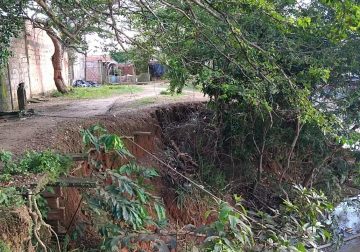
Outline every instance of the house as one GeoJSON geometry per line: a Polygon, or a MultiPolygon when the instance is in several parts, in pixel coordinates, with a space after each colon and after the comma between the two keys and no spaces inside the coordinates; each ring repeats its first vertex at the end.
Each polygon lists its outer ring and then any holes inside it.
{"type": "Polygon", "coordinates": [[[110,55],[88,55],[90,56],[86,56],[86,69],[85,80],[90,81],[102,84],[111,82],[110,76],[114,73],[114,70],[117,66],[117,62],[112,59],[110,55]]]}
{"type": "Polygon", "coordinates": [[[135,65],[131,63],[118,63],[112,59],[110,55],[90,55],[86,57],[86,80],[91,81],[102,84],[107,83],[136,83],[135,65]]]}

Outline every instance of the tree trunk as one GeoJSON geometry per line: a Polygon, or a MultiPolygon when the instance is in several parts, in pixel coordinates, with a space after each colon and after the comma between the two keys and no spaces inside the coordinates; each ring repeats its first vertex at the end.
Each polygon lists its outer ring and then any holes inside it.
{"type": "Polygon", "coordinates": [[[57,37],[53,34],[51,32],[47,32],[53,43],[55,49],[54,53],[52,57],[52,63],[54,70],[54,80],[57,90],[62,93],[68,93],[68,90],[66,85],[65,84],[62,74],[62,66],[64,51],[61,43],[57,37]]]}
{"type": "Polygon", "coordinates": [[[300,119],[301,118],[297,117],[297,122],[295,136],[292,143],[289,153],[288,152],[287,163],[286,167],[284,170],[281,175],[280,180],[279,182],[281,183],[284,177],[290,168],[291,160],[291,158],[298,140],[298,139],[300,135],[301,129],[302,131],[303,124],[301,125],[300,119]]]}

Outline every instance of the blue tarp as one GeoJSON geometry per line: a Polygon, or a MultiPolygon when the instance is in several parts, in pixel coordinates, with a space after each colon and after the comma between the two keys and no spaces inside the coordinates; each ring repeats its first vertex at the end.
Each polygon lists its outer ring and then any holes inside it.
{"type": "Polygon", "coordinates": [[[158,63],[154,63],[149,65],[149,70],[151,77],[162,77],[165,73],[165,66],[161,65],[163,64],[158,63]]]}

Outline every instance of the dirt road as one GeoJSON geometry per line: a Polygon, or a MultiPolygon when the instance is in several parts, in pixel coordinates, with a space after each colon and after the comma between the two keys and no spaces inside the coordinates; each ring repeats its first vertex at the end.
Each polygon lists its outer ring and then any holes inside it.
{"type": "Polygon", "coordinates": [[[73,122],[77,120],[90,119],[103,118],[129,114],[133,114],[148,108],[179,102],[190,102],[203,101],[208,100],[201,93],[194,91],[184,91],[183,95],[177,96],[161,95],[160,92],[168,87],[164,84],[156,83],[142,86],[143,91],[141,92],[118,95],[113,97],[102,99],[80,100],[69,100],[61,98],[52,98],[48,101],[34,104],[29,104],[29,108],[35,109],[35,115],[28,118],[5,120],[0,121],[0,150],[12,151],[16,154],[21,153],[29,149],[42,149],[46,146],[51,147],[55,137],[52,133],[62,127],[65,122],[73,122]]]}

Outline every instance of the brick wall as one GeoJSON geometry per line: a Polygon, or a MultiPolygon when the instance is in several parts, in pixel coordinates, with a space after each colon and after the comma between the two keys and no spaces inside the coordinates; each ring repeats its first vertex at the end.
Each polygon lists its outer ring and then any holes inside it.
{"type": "Polygon", "coordinates": [[[13,98],[13,103],[15,109],[17,106],[17,88],[19,83],[24,82],[25,84],[27,96],[28,98],[31,94],[30,90],[29,73],[29,66],[27,56],[25,40],[25,36],[22,32],[18,38],[12,40],[11,51],[13,55],[9,58],[8,65],[8,74],[7,79],[9,87],[10,86],[9,90],[11,90],[11,94],[13,98]]]}
{"type": "MultiPolygon", "coordinates": [[[[47,93],[56,89],[55,84],[53,78],[53,73],[54,73],[52,65],[51,58],[54,52],[54,47],[52,42],[49,36],[45,32],[40,29],[34,28],[28,23],[26,26],[26,40],[24,41],[27,45],[28,51],[30,82],[30,87],[31,95],[36,95],[40,94],[47,93]]],[[[63,66],[63,77],[66,84],[69,84],[68,73],[68,57],[66,51],[64,55],[63,66]]]]}
{"type": "MultiPolygon", "coordinates": [[[[45,32],[37,28],[33,28],[30,23],[26,23],[23,31],[18,37],[13,39],[10,48],[12,55],[9,59],[8,64],[8,68],[6,72],[6,80],[7,88],[12,95],[13,109],[17,109],[17,88],[19,83],[24,82],[28,98],[34,96],[51,92],[56,89],[53,77],[53,70],[51,58],[54,52],[54,47],[52,41],[45,32]]],[[[65,83],[68,85],[70,84],[69,75],[69,62],[67,53],[65,51],[63,65],[63,75],[65,83]]],[[[82,77],[79,73],[82,71],[78,68],[84,67],[84,65],[76,66],[76,69],[78,76],[82,77]]],[[[7,107],[12,107],[10,103],[7,107]]]]}
{"type": "Polygon", "coordinates": [[[87,61],[86,64],[86,80],[88,81],[92,81],[97,83],[101,83],[102,82],[101,73],[102,67],[102,63],[97,61],[87,61]]]}

